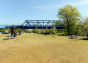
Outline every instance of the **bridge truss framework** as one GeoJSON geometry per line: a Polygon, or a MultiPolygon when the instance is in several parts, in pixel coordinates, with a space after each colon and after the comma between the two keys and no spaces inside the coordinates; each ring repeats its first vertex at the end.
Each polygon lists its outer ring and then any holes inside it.
{"type": "Polygon", "coordinates": [[[26,20],[23,24],[23,26],[47,26],[45,27],[51,26],[55,26],[55,24],[56,20],[26,20]]]}
{"type": "Polygon", "coordinates": [[[50,30],[50,28],[55,27],[58,29],[63,29],[63,26],[57,26],[55,25],[56,21],[57,20],[27,20],[23,23],[22,27],[28,29],[36,29],[34,28],[43,29],[41,28],[45,29],[47,26],[50,30]]]}

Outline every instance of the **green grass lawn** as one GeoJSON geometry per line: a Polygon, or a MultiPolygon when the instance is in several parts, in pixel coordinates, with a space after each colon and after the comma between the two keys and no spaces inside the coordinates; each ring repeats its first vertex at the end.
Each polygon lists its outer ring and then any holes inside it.
{"type": "Polygon", "coordinates": [[[88,41],[86,40],[68,39],[68,37],[63,36],[47,35],[37,34],[29,33],[25,33],[20,36],[16,36],[18,37],[14,39],[8,39],[6,36],[8,35],[0,35],[0,63],[88,63],[88,41]]]}

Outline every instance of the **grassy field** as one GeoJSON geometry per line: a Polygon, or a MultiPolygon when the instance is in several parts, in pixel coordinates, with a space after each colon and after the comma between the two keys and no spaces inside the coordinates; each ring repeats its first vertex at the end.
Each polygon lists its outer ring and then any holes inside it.
{"type": "Polygon", "coordinates": [[[88,42],[87,40],[83,41],[85,40],[72,40],[68,39],[68,37],[59,36],[51,35],[45,35],[37,34],[29,33],[25,33],[21,35],[14,39],[8,39],[6,36],[8,35],[0,35],[0,63],[88,63],[88,42]]]}

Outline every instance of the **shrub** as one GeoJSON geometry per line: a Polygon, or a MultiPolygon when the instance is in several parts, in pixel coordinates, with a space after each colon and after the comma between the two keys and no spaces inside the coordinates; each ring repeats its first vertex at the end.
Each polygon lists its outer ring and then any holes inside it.
{"type": "Polygon", "coordinates": [[[38,29],[36,28],[37,29],[33,29],[33,33],[38,33],[38,29]]]}
{"type": "Polygon", "coordinates": [[[56,27],[52,27],[52,34],[56,34],[57,30],[56,31],[56,27]]]}
{"type": "Polygon", "coordinates": [[[45,33],[48,34],[50,33],[50,31],[46,26],[45,33]]]}

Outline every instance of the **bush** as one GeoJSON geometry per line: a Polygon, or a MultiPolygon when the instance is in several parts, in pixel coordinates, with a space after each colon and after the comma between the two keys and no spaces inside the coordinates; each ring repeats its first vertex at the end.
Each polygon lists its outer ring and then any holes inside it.
{"type": "Polygon", "coordinates": [[[46,26],[45,33],[48,34],[50,33],[50,31],[46,26]]]}
{"type": "Polygon", "coordinates": [[[39,33],[38,29],[36,28],[37,29],[33,29],[33,33],[39,33]]]}
{"type": "Polygon", "coordinates": [[[4,29],[1,29],[0,32],[6,32],[6,31],[5,27],[4,29]]]}
{"type": "Polygon", "coordinates": [[[57,30],[56,31],[56,27],[52,27],[52,34],[56,34],[57,30]]]}
{"type": "Polygon", "coordinates": [[[20,30],[23,34],[25,31],[26,30],[18,28],[17,31],[19,32],[20,30]]]}
{"type": "Polygon", "coordinates": [[[28,33],[32,33],[34,31],[32,30],[28,30],[28,33]]]}

